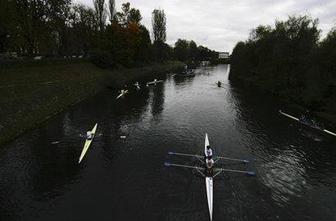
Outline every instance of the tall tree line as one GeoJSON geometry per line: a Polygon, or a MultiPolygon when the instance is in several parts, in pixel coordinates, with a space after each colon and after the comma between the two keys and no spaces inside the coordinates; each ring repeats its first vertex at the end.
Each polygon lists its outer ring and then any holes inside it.
{"type": "Polygon", "coordinates": [[[194,40],[189,41],[184,39],[178,39],[174,47],[174,54],[176,59],[183,62],[189,63],[197,63],[201,61],[209,61],[213,63],[216,63],[218,59],[218,52],[209,49],[203,46],[197,46],[196,42],[192,41],[194,40]]]}
{"type": "Polygon", "coordinates": [[[270,91],[280,96],[288,98],[297,103],[314,110],[336,112],[336,32],[335,28],[331,30],[325,38],[321,40],[321,32],[318,28],[318,20],[305,16],[298,16],[296,17],[290,17],[285,21],[276,21],[274,28],[267,26],[259,26],[251,32],[248,40],[244,42],[239,42],[235,47],[231,56],[231,70],[230,79],[234,81],[247,81],[253,84],[270,91]]]}
{"type": "Polygon", "coordinates": [[[45,57],[58,57],[79,56],[90,57],[95,64],[105,67],[125,66],[129,67],[141,65],[153,62],[162,62],[175,59],[183,61],[203,60],[209,57],[210,50],[201,46],[197,47],[195,41],[188,42],[188,48],[178,48],[180,45],[179,41],[172,47],[166,43],[167,36],[166,17],[164,10],[154,9],[152,13],[152,33],[153,41],[151,41],[150,33],[142,23],[142,16],[140,11],[127,2],[123,4],[120,11],[116,9],[115,0],[93,0],[93,8],[80,4],[75,4],[70,0],[11,0],[11,1],[0,1],[0,55],[10,52],[14,52],[23,57],[32,57],[41,55],[45,57]]]}

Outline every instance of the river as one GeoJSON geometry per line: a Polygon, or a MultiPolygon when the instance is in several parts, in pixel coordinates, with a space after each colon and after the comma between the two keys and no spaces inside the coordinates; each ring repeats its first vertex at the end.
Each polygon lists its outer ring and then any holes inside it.
{"type": "Polygon", "coordinates": [[[225,161],[220,165],[229,168],[255,171],[258,176],[250,177],[239,174],[225,173],[214,180],[214,220],[336,220],[336,156],[335,139],[299,125],[279,115],[278,111],[284,105],[267,94],[232,85],[228,80],[229,66],[221,65],[214,67],[198,68],[194,77],[175,77],[169,74],[164,78],[164,82],[154,87],[144,88],[139,91],[132,89],[123,99],[115,100],[116,92],[108,89],[72,107],[48,121],[37,129],[29,131],[1,148],[0,153],[0,221],[21,220],[47,221],[74,220],[78,221],[95,220],[112,220],[117,221],[140,220],[153,221],[164,220],[168,221],[179,220],[209,220],[204,179],[194,172],[188,169],[164,167],[165,161],[194,165],[195,159],[167,156],[168,151],[199,154],[204,147],[204,135],[208,132],[210,143],[218,155],[252,160],[248,166],[225,161]],[[98,122],[97,135],[80,166],[77,162],[84,143],[84,133],[93,127],[98,122]],[[221,89],[214,83],[219,80],[223,82],[221,89]]]}

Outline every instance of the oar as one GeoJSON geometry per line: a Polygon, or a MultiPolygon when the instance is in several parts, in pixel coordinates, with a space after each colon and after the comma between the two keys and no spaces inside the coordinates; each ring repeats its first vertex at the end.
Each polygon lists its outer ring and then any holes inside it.
{"type": "MultiPolygon", "coordinates": [[[[256,174],[255,172],[251,171],[244,171],[231,169],[221,168],[215,168],[220,170],[220,172],[230,172],[241,173],[251,176],[255,176],[256,174]]],[[[219,174],[218,172],[217,176],[219,174]]]]}
{"type": "Polygon", "coordinates": [[[331,135],[336,136],[336,133],[332,132],[328,130],[324,129],[324,133],[325,132],[331,135]]]}
{"type": "Polygon", "coordinates": [[[168,152],[168,155],[174,155],[181,156],[194,157],[203,158],[204,156],[197,155],[191,154],[180,153],[174,152],[168,152]]]}
{"type": "Polygon", "coordinates": [[[204,168],[199,167],[186,165],[178,164],[171,163],[167,162],[165,162],[164,165],[168,167],[180,167],[184,168],[193,169],[201,170],[204,168]]]}
{"type": "Polygon", "coordinates": [[[206,177],[206,175],[198,169],[195,169],[204,177],[206,177]]]}
{"type": "MultiPolygon", "coordinates": [[[[204,156],[190,154],[180,153],[172,152],[168,152],[169,155],[173,155],[182,156],[192,157],[203,158],[204,156]]],[[[226,157],[222,157],[220,156],[216,157],[216,156],[213,158],[223,159],[228,160],[241,162],[245,163],[249,163],[250,162],[249,160],[241,159],[232,158],[226,157]]]]}
{"type": "Polygon", "coordinates": [[[249,163],[251,161],[243,159],[238,159],[225,157],[218,156],[220,157],[214,157],[216,158],[228,160],[241,162],[245,163],[249,163]]]}

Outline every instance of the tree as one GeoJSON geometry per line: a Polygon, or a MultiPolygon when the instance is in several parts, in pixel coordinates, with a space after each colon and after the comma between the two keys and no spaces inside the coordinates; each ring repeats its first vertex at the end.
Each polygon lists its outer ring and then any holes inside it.
{"type": "Polygon", "coordinates": [[[160,10],[156,9],[152,12],[152,26],[153,32],[154,42],[158,41],[163,43],[166,42],[166,16],[164,10],[160,10]]]}
{"type": "Polygon", "coordinates": [[[49,53],[63,55],[69,54],[68,50],[70,45],[69,39],[68,24],[67,24],[70,14],[71,4],[71,0],[47,0],[49,1],[42,1],[45,2],[45,8],[46,12],[45,19],[47,23],[48,27],[50,33],[44,36],[49,36],[49,38],[42,41],[39,43],[43,44],[43,53],[45,54],[49,53]],[[50,44],[55,45],[55,47],[52,52],[48,48],[50,44]]]}
{"type": "Polygon", "coordinates": [[[109,8],[109,12],[110,22],[112,23],[114,19],[115,13],[115,0],[109,0],[109,5],[108,3],[109,8]]]}
{"type": "Polygon", "coordinates": [[[125,28],[131,23],[135,23],[139,26],[142,19],[142,17],[140,12],[138,9],[132,8],[130,7],[130,3],[128,2],[123,4],[122,5],[122,10],[121,12],[117,12],[115,16],[117,23],[121,25],[121,26],[125,28]]]}
{"type": "Polygon", "coordinates": [[[81,4],[75,4],[72,8],[69,22],[71,27],[69,30],[72,39],[70,40],[71,44],[70,44],[73,49],[73,53],[86,56],[91,48],[93,48],[95,35],[96,31],[96,23],[97,25],[95,13],[93,9],[81,4]]]}
{"type": "Polygon", "coordinates": [[[198,56],[198,50],[197,45],[192,39],[189,43],[189,55],[188,55],[190,59],[190,60],[195,61],[196,61],[196,60],[198,56]]]}
{"type": "MultiPolygon", "coordinates": [[[[327,77],[323,78],[328,68],[322,71],[323,62],[334,63],[326,60],[333,56],[327,52],[324,57],[322,52],[323,44],[319,44],[320,31],[317,27],[318,21],[307,16],[297,16],[295,17],[290,17],[285,21],[275,21],[275,29],[268,26],[259,26],[252,31],[248,40],[237,44],[234,49],[231,56],[231,67],[230,80],[247,80],[275,94],[285,97],[290,98],[296,102],[311,108],[317,108],[321,107],[321,100],[323,92],[328,90],[332,91],[333,86],[329,87],[324,87],[326,78],[330,80],[333,78],[327,77]]],[[[328,50],[334,45],[328,45],[328,50]]]]}
{"type": "Polygon", "coordinates": [[[2,53],[8,51],[11,46],[10,44],[11,40],[15,38],[15,36],[13,36],[16,24],[15,23],[16,12],[15,9],[15,2],[13,1],[0,1],[0,53],[2,53]]]}
{"type": "Polygon", "coordinates": [[[187,40],[178,39],[176,43],[175,44],[174,53],[176,58],[180,61],[186,61],[188,57],[188,50],[189,44],[187,40]]]}
{"type": "Polygon", "coordinates": [[[45,18],[48,12],[44,1],[40,0],[33,1],[25,0],[16,0],[16,21],[17,27],[15,31],[16,38],[15,41],[17,41],[17,50],[20,54],[24,55],[33,56],[36,54],[40,53],[40,46],[42,36],[48,36],[43,33],[48,31],[47,25],[45,21],[45,18]]]}
{"type": "Polygon", "coordinates": [[[106,20],[106,9],[105,0],[94,0],[94,6],[96,15],[97,23],[98,21],[98,26],[100,31],[103,31],[105,26],[106,20]]]}
{"type": "Polygon", "coordinates": [[[130,23],[130,22],[135,23],[139,25],[141,20],[142,20],[142,17],[140,11],[137,9],[132,8],[129,12],[129,15],[127,17],[127,22],[130,23]]]}

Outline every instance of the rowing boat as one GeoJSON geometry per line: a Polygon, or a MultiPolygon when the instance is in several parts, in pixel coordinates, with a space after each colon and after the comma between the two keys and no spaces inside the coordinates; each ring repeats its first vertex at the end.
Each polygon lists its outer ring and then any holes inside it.
{"type": "Polygon", "coordinates": [[[134,85],[137,89],[138,90],[140,90],[140,85],[137,81],[134,85]]]}
{"type": "Polygon", "coordinates": [[[96,123],[92,130],[91,131],[91,132],[93,136],[91,139],[86,139],[85,143],[80,156],[79,159],[78,163],[80,164],[85,155],[91,144],[95,135],[97,127],[98,124],[96,123]]]}
{"type": "MultiPolygon", "coordinates": [[[[244,171],[225,168],[213,168],[214,172],[217,172],[210,176],[206,173],[206,163],[204,160],[205,156],[207,156],[206,151],[207,146],[209,145],[209,141],[208,136],[209,135],[205,134],[205,139],[204,154],[203,156],[199,155],[182,153],[172,152],[168,152],[169,155],[179,156],[186,157],[193,157],[197,159],[201,162],[203,166],[202,167],[196,166],[192,166],[188,165],[171,163],[167,162],[166,161],[164,165],[168,167],[178,167],[190,169],[194,169],[201,174],[201,176],[205,178],[206,194],[210,221],[212,221],[213,215],[213,179],[217,176],[223,172],[229,172],[242,173],[247,175],[254,176],[255,174],[254,172],[250,171],[244,171]]],[[[249,161],[247,160],[231,158],[227,157],[217,156],[212,158],[215,160],[215,163],[219,161],[220,160],[228,160],[235,161],[243,163],[249,163],[249,161]]]]}
{"type": "Polygon", "coordinates": [[[156,85],[157,83],[161,83],[164,81],[162,80],[156,80],[155,78],[155,80],[151,82],[147,82],[146,86],[148,87],[150,85],[154,85],[152,84],[156,85]]]}
{"type": "Polygon", "coordinates": [[[302,124],[318,130],[329,134],[335,136],[336,136],[336,133],[330,131],[318,126],[309,124],[303,121],[296,117],[281,111],[280,109],[279,112],[279,113],[284,116],[285,116],[302,124]]]}
{"type": "MultiPolygon", "coordinates": [[[[206,176],[205,179],[206,188],[206,192],[208,204],[209,213],[210,217],[210,221],[212,220],[213,208],[213,177],[209,176],[206,176]]],[[[206,157],[207,153],[206,155],[207,146],[209,146],[209,141],[207,133],[206,132],[205,139],[205,144],[204,151],[206,157]]]]}
{"type": "Polygon", "coordinates": [[[121,93],[115,98],[117,99],[121,98],[123,96],[128,93],[128,90],[122,90],[121,93]]]}

